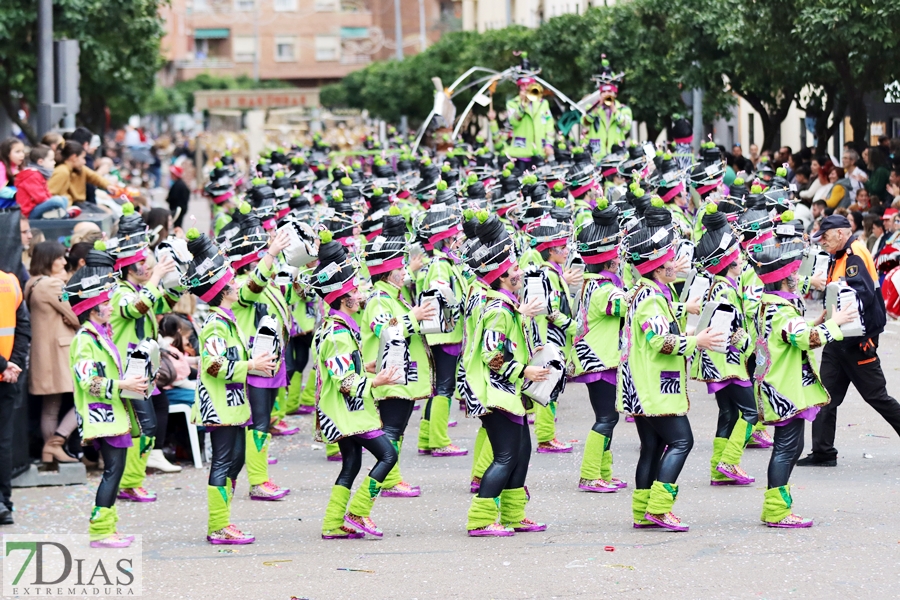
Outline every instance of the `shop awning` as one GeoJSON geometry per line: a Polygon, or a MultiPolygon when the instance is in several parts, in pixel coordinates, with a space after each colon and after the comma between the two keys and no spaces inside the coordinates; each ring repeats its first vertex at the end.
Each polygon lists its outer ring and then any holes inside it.
{"type": "Polygon", "coordinates": [[[209,28],[203,29],[199,28],[194,30],[194,39],[227,39],[230,34],[230,30],[227,28],[209,28]]]}

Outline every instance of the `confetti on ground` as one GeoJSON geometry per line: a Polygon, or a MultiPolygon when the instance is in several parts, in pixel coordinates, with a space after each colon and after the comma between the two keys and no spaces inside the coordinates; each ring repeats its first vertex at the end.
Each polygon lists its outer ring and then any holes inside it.
{"type": "Polygon", "coordinates": [[[637,569],[635,567],[630,565],[616,564],[608,565],[610,564],[604,564],[600,566],[611,568],[617,568],[631,570],[633,571],[637,569]]]}
{"type": "Polygon", "coordinates": [[[613,546],[606,546],[605,545],[604,550],[608,552],[613,552],[615,551],[615,547],[613,546]]]}
{"type": "Polygon", "coordinates": [[[263,564],[265,566],[273,566],[278,567],[280,566],[276,563],[283,563],[292,562],[292,560],[276,560],[272,561],[264,561],[263,564]]]}
{"type": "Polygon", "coordinates": [[[336,570],[340,571],[357,572],[371,573],[375,573],[375,571],[371,570],[358,569],[344,568],[337,568],[336,570]]]}
{"type": "Polygon", "coordinates": [[[235,549],[219,549],[218,552],[221,553],[239,553],[239,550],[235,549]]]}

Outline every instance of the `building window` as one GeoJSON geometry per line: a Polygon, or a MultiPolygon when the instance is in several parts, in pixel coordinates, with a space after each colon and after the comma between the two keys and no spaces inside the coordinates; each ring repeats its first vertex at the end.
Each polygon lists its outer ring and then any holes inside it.
{"type": "Polygon", "coordinates": [[[314,5],[315,11],[320,12],[340,12],[340,0],[315,0],[314,5]]]}
{"type": "Polygon", "coordinates": [[[296,51],[296,38],[292,36],[275,36],[275,60],[278,62],[293,62],[297,60],[296,51]]]}
{"type": "Polygon", "coordinates": [[[274,0],[274,10],[278,12],[297,11],[297,0],[274,0]]]}
{"type": "Polygon", "coordinates": [[[235,0],[234,5],[236,11],[253,11],[255,8],[255,0],[235,0]]]}
{"type": "Polygon", "coordinates": [[[234,58],[235,62],[254,62],[257,50],[256,45],[256,37],[242,36],[244,37],[234,37],[233,42],[234,58]]]}
{"type": "Polygon", "coordinates": [[[324,62],[329,61],[340,61],[340,38],[336,36],[316,36],[315,42],[316,56],[316,61],[324,62]]]}

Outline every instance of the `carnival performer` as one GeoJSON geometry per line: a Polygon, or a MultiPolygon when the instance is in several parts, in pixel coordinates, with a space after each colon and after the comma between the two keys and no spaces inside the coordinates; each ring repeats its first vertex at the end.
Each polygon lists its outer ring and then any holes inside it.
{"type": "Polygon", "coordinates": [[[112,338],[109,323],[113,311],[111,296],[117,283],[114,258],[107,253],[105,242],[99,241],[85,259],[85,265],[73,274],[64,289],[62,300],[69,302],[81,325],[71,343],[70,362],[73,373],[75,407],[83,445],[93,445],[103,458],[104,470],[96,495],[89,525],[90,545],[95,548],[127,548],[135,537],[117,533],[118,514],[115,502],[125,468],[128,449],[133,444],[132,435],[139,430],[132,411],[132,403],[121,398],[122,390],[144,395],[150,383],[146,377],[123,378],[122,358],[112,338]]]}
{"type": "Polygon", "coordinates": [[[506,150],[507,155],[516,159],[516,167],[519,172],[531,167],[533,160],[542,160],[545,154],[551,152],[554,139],[555,124],[547,100],[543,98],[543,88],[536,80],[527,56],[523,51],[521,73],[516,82],[519,92],[516,97],[508,101],[506,107],[507,117],[512,128],[512,138],[506,150]]]}
{"type": "Polygon", "coordinates": [[[805,421],[813,421],[821,408],[829,403],[830,398],[821,381],[813,350],[826,344],[844,339],[839,325],[851,322],[858,314],[857,307],[852,305],[835,311],[828,320],[824,311],[815,322],[809,323],[804,319],[805,307],[803,299],[797,295],[797,274],[803,255],[805,244],[800,240],[776,242],[772,240],[754,246],[749,253],[750,259],[765,287],[759,306],[756,323],[758,367],[754,378],[759,407],[764,423],[775,425],[774,446],[768,467],[767,483],[761,519],[768,527],[789,528],[812,527],[813,521],[792,513],[793,500],[788,482],[792,471],[803,450],[805,421]]]}
{"type": "Polygon", "coordinates": [[[685,335],[672,305],[670,285],[676,277],[671,215],[659,198],[654,198],[644,214],[644,226],[628,235],[626,256],[641,276],[628,310],[624,335],[624,347],[617,380],[617,411],[634,416],[641,444],[641,448],[636,471],[632,507],[635,528],[660,527],[674,531],[686,531],[690,528],[671,512],[678,493],[677,479],[694,442],[687,414],[689,406],[686,387],[687,359],[698,348],[707,349],[725,342],[724,335],[714,333],[708,328],[694,336],[685,335]]]}
{"type": "Polygon", "coordinates": [[[614,146],[624,146],[626,138],[630,135],[633,118],[631,109],[617,100],[618,88],[622,81],[622,74],[613,74],[608,60],[604,54],[601,61],[601,73],[591,78],[598,84],[599,98],[586,112],[583,123],[591,154],[604,157],[613,152],[614,146]]]}
{"type": "Polygon", "coordinates": [[[610,493],[628,486],[625,482],[612,476],[613,455],[610,448],[614,429],[620,419],[616,407],[616,379],[620,355],[622,323],[627,311],[628,301],[622,282],[618,275],[620,241],[619,210],[602,197],[591,213],[592,220],[577,235],[577,249],[585,265],[584,281],[578,306],[577,319],[577,332],[568,362],[569,383],[586,383],[595,420],[586,440],[580,471],[579,489],[590,492],[610,493]]]}

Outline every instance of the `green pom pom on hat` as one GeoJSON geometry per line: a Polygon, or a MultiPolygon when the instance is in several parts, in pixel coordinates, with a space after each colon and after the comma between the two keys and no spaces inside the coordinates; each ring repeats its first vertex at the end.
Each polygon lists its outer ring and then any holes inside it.
{"type": "Polygon", "coordinates": [[[782,223],[789,223],[789,222],[794,220],[795,216],[793,211],[792,210],[788,210],[783,213],[780,216],[782,223]]]}
{"type": "Polygon", "coordinates": [[[192,241],[200,238],[201,234],[197,228],[193,227],[186,232],[186,236],[187,240],[192,241]]]}
{"type": "Polygon", "coordinates": [[[241,214],[246,215],[250,213],[252,209],[252,207],[249,203],[245,202],[244,202],[240,205],[239,210],[241,214]]]}
{"type": "Polygon", "coordinates": [[[394,216],[401,216],[401,212],[399,207],[395,205],[394,205],[390,207],[389,211],[389,215],[394,216]]]}
{"type": "Polygon", "coordinates": [[[664,206],[664,202],[661,197],[655,196],[651,199],[651,206],[658,208],[663,208],[664,206]]]}
{"type": "Polygon", "coordinates": [[[468,208],[463,211],[463,216],[466,221],[468,221],[474,218],[475,216],[475,212],[472,208],[468,208]]]}
{"type": "Polygon", "coordinates": [[[437,184],[437,190],[438,190],[442,191],[447,189],[448,185],[446,181],[442,180],[437,184]]]}
{"type": "Polygon", "coordinates": [[[333,241],[333,232],[327,229],[319,230],[319,238],[322,243],[328,243],[333,241]]]}
{"type": "Polygon", "coordinates": [[[383,194],[383,189],[379,187],[375,187],[377,188],[373,188],[373,196],[382,196],[383,194]]]}
{"type": "Polygon", "coordinates": [[[744,185],[745,181],[743,178],[739,177],[738,177],[733,181],[733,185],[735,185],[739,186],[744,185]]]}
{"type": "Polygon", "coordinates": [[[104,240],[97,240],[94,244],[93,249],[102,252],[107,250],[107,246],[104,240]]]}
{"type": "Polygon", "coordinates": [[[507,178],[511,176],[511,171],[507,169],[504,169],[501,174],[503,178],[504,177],[507,178]]]}
{"type": "Polygon", "coordinates": [[[444,173],[448,173],[451,169],[451,167],[449,164],[445,164],[441,167],[441,171],[444,173]]]}
{"type": "Polygon", "coordinates": [[[468,176],[467,181],[469,185],[471,185],[477,182],[478,178],[476,174],[473,173],[468,176]]]}
{"type": "Polygon", "coordinates": [[[566,202],[563,198],[558,198],[555,203],[556,208],[565,208],[566,206],[566,202]]]}
{"type": "Polygon", "coordinates": [[[564,188],[564,184],[559,181],[554,184],[553,190],[557,192],[561,192],[564,188]]]}
{"type": "Polygon", "coordinates": [[[705,212],[708,214],[713,214],[717,212],[718,212],[718,208],[716,204],[714,203],[708,203],[705,208],[705,212]]]}
{"type": "Polygon", "coordinates": [[[346,176],[340,179],[340,183],[345,186],[349,186],[353,183],[351,178],[346,176]]]}
{"type": "Polygon", "coordinates": [[[634,188],[633,193],[636,198],[641,198],[644,196],[645,192],[642,188],[638,187],[634,188]]]}
{"type": "Polygon", "coordinates": [[[482,209],[482,210],[477,211],[475,215],[479,222],[482,223],[486,222],[490,216],[487,210],[482,209]]]}
{"type": "Polygon", "coordinates": [[[752,186],[750,191],[754,194],[758,194],[762,192],[762,188],[760,185],[756,184],[752,186]]]}
{"type": "Polygon", "coordinates": [[[130,202],[126,202],[122,207],[122,212],[123,216],[128,216],[134,214],[135,210],[134,205],[130,202]]]}
{"type": "Polygon", "coordinates": [[[597,207],[602,210],[604,210],[608,208],[609,204],[609,202],[607,198],[603,197],[604,198],[600,198],[597,202],[597,207]]]}
{"type": "Polygon", "coordinates": [[[336,202],[340,202],[343,201],[344,197],[342,190],[338,189],[332,193],[332,200],[336,202]]]}
{"type": "Polygon", "coordinates": [[[787,171],[788,170],[783,167],[779,167],[776,171],[776,175],[780,177],[786,177],[787,175],[787,171]]]}
{"type": "Polygon", "coordinates": [[[260,177],[256,177],[251,180],[251,184],[255,186],[258,186],[263,185],[267,183],[265,179],[260,177]]]}
{"type": "Polygon", "coordinates": [[[284,172],[279,170],[275,173],[275,177],[278,178],[282,178],[286,175],[285,174],[284,172]]]}

